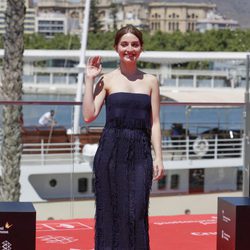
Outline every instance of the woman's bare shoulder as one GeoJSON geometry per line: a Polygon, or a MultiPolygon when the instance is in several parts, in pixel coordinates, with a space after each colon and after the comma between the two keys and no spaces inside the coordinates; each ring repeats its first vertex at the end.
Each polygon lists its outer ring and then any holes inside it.
{"type": "Polygon", "coordinates": [[[110,79],[111,81],[113,77],[114,78],[117,74],[117,69],[116,69],[114,70],[113,70],[109,72],[105,73],[101,76],[104,82],[110,82],[110,79]]]}
{"type": "Polygon", "coordinates": [[[158,81],[157,77],[155,75],[147,73],[144,72],[144,78],[149,81],[156,82],[158,81]]]}
{"type": "Polygon", "coordinates": [[[145,73],[144,72],[144,77],[143,77],[146,83],[149,84],[150,87],[152,88],[156,86],[158,86],[158,80],[156,76],[151,74],[145,73]]]}
{"type": "Polygon", "coordinates": [[[114,79],[116,78],[118,73],[116,68],[115,70],[113,70],[104,74],[101,75],[103,76],[101,76],[99,81],[101,81],[105,90],[109,92],[109,90],[111,87],[113,80],[114,79]]]}

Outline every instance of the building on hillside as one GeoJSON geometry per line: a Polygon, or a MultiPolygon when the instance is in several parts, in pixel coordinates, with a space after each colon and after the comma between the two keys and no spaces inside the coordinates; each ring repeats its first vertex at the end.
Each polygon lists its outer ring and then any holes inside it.
{"type": "Polygon", "coordinates": [[[149,29],[148,16],[148,5],[147,5],[141,1],[133,1],[135,2],[125,3],[123,5],[123,15],[124,17],[119,26],[119,28],[128,24],[132,24],[138,28],[149,29]]]}
{"type": "MultiPolygon", "coordinates": [[[[35,31],[35,26],[36,12],[34,8],[32,6],[32,2],[29,0],[27,0],[25,1],[26,11],[24,23],[24,33],[34,33],[35,31]]],[[[0,0],[0,34],[4,34],[5,32],[5,12],[7,5],[7,0],[0,0]]]]}
{"type": "Polygon", "coordinates": [[[121,18],[120,15],[121,11],[121,7],[120,3],[113,3],[113,5],[112,6],[112,1],[108,0],[98,0],[97,3],[96,7],[98,10],[99,21],[100,21],[102,28],[100,28],[104,31],[108,31],[113,30],[114,24],[114,22],[118,22],[116,21],[121,18]],[[114,15],[116,15],[116,18],[114,18],[114,15]]]}
{"type": "MultiPolygon", "coordinates": [[[[80,0],[77,2],[72,2],[65,0],[43,0],[37,2],[37,16],[44,16],[46,13],[48,17],[49,15],[53,18],[53,14],[64,15],[65,19],[63,22],[65,23],[66,31],[61,29],[61,33],[79,34],[81,33],[81,30],[84,12],[84,8],[85,2],[84,0],[80,0]]],[[[46,20],[49,21],[49,19],[46,20]]],[[[53,22],[53,20],[50,21],[53,22]]]]}
{"type": "MultiPolygon", "coordinates": [[[[42,0],[37,3],[37,11],[40,15],[40,13],[54,13],[54,12],[63,14],[66,18],[68,23],[68,28],[67,32],[71,34],[80,34],[84,15],[85,4],[85,0],[81,0],[72,2],[65,0],[42,0]]],[[[121,1],[117,0],[116,1],[106,0],[99,0],[96,2],[96,6],[98,13],[99,20],[101,24],[103,31],[113,30],[114,26],[114,20],[112,12],[116,7],[115,13],[118,24],[123,19],[122,10],[121,5],[122,7],[121,1]]]]}
{"type": "Polygon", "coordinates": [[[168,32],[181,31],[179,32],[197,31],[197,24],[198,20],[206,18],[208,12],[214,11],[217,5],[213,4],[203,4],[175,3],[159,2],[154,3],[149,3],[148,6],[149,18],[149,22],[150,30],[153,32],[157,31],[168,32]]]}
{"type": "Polygon", "coordinates": [[[148,13],[147,6],[143,1],[136,1],[129,3],[127,3],[124,1],[99,0],[97,4],[99,15],[99,19],[101,22],[103,31],[111,31],[116,28],[118,29],[128,24],[132,24],[139,28],[143,28],[148,27],[148,22],[147,17],[148,13]]]}
{"type": "MultiPolygon", "coordinates": [[[[111,31],[115,28],[120,28],[128,24],[132,24],[141,29],[148,29],[153,33],[157,31],[168,32],[173,32],[178,31],[182,32],[195,31],[212,28],[222,27],[225,22],[224,28],[230,28],[235,26],[233,19],[231,23],[220,20],[217,24],[212,25],[211,20],[209,27],[207,20],[208,13],[215,12],[216,8],[216,4],[196,3],[186,3],[182,2],[178,3],[160,2],[148,2],[141,0],[130,1],[120,0],[96,0],[96,10],[101,26],[101,31],[111,31]]],[[[37,2],[37,13],[58,13],[65,15],[67,24],[67,33],[74,34],[80,34],[81,30],[84,13],[85,4],[85,0],[72,1],[66,0],[41,0],[37,2]]]]}
{"type": "Polygon", "coordinates": [[[64,14],[58,13],[39,13],[36,19],[36,32],[43,35],[48,38],[52,38],[53,37],[57,34],[62,33],[66,35],[68,32],[68,24],[67,19],[64,14]]]}
{"type": "Polygon", "coordinates": [[[35,8],[27,8],[26,11],[24,23],[24,33],[29,34],[31,34],[35,32],[36,15],[36,13],[35,8]]]}
{"type": "Polygon", "coordinates": [[[223,29],[227,29],[234,30],[240,27],[237,21],[231,19],[227,19],[220,15],[213,13],[215,12],[210,12],[206,15],[208,16],[204,19],[201,19],[197,21],[197,31],[201,32],[205,32],[205,31],[214,29],[216,30],[223,29]]]}

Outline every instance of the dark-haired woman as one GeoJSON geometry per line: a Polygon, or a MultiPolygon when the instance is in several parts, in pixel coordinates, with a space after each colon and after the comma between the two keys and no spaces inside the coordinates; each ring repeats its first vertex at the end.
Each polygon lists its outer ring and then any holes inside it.
{"type": "Polygon", "coordinates": [[[160,107],[159,88],[156,77],[143,72],[136,67],[137,61],[143,48],[143,42],[142,33],[131,24],[118,30],[115,37],[114,47],[120,58],[119,67],[113,71],[102,76],[97,83],[93,92],[94,79],[101,74],[101,60],[100,56],[89,58],[85,76],[85,89],[83,105],[83,114],[86,122],[91,122],[97,117],[104,102],[106,107],[106,122],[94,160],[94,165],[96,200],[95,250],[136,250],[140,249],[145,250],[149,249],[148,220],[148,211],[149,197],[152,181],[161,178],[163,171],[163,166],[161,150],[161,138],[159,112],[160,107]],[[153,162],[151,152],[152,144],[155,156],[153,162]]]}

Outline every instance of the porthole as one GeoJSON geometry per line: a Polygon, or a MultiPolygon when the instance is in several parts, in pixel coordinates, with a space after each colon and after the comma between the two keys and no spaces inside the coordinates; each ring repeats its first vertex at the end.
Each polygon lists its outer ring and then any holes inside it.
{"type": "Polygon", "coordinates": [[[57,185],[57,180],[56,179],[52,179],[49,181],[49,185],[52,187],[56,187],[57,185]]]}

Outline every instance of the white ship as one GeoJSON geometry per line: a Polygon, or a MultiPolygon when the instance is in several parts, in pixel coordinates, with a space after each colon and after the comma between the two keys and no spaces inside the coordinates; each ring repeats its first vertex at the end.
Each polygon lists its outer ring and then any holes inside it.
{"type": "MultiPolygon", "coordinates": [[[[46,201],[76,199],[80,199],[94,197],[92,163],[94,152],[92,147],[89,153],[87,147],[83,153],[84,144],[89,144],[96,149],[101,130],[93,127],[81,132],[80,136],[68,134],[65,127],[54,127],[52,132],[50,128],[44,129],[33,126],[25,128],[23,135],[23,152],[21,164],[21,201],[46,201]]],[[[152,195],[168,195],[217,192],[226,191],[237,191],[242,189],[243,144],[243,134],[239,131],[221,131],[218,127],[206,134],[192,136],[186,133],[178,138],[169,137],[164,130],[162,144],[164,160],[165,176],[160,182],[153,182],[152,195]]],[[[199,103],[205,95],[206,103],[209,93],[210,103],[216,93],[216,103],[221,97],[226,107],[230,107],[230,103],[234,105],[243,105],[244,89],[233,85],[220,88],[213,84],[209,87],[201,87],[197,85],[189,87],[181,86],[179,81],[176,81],[174,86],[161,86],[161,95],[181,102],[190,101],[189,97],[199,103]]],[[[209,56],[204,53],[190,53],[187,60],[231,60],[235,58],[242,61],[246,53],[231,53],[223,56],[219,53],[209,56]]],[[[53,90],[76,88],[75,84],[71,86],[36,83],[35,91],[42,89],[53,90]]],[[[31,52],[26,59],[32,61],[41,58],[35,53],[31,52]]],[[[172,60],[177,61],[184,60],[182,55],[177,53],[172,55],[172,60]]],[[[69,57],[68,51],[63,51],[59,58],[69,57]]],[[[155,60],[158,53],[153,53],[147,60],[155,60]]],[[[56,69],[47,69],[51,71],[51,80],[56,73],[56,69]]],[[[204,72],[200,71],[189,71],[194,75],[198,73],[202,75],[204,72]]],[[[79,114],[80,106],[78,102],[78,117],[75,122],[79,122],[79,114]]],[[[45,53],[43,59],[52,56],[45,53]]],[[[26,90],[30,88],[28,84],[24,83],[26,90]]],[[[172,61],[168,57],[161,61],[172,61]]],[[[97,50],[90,53],[99,54],[97,50]]],[[[213,76],[220,73],[214,72],[213,76]]],[[[183,103],[184,106],[190,103],[183,103]]]]}
{"type": "MultiPolygon", "coordinates": [[[[50,128],[34,127],[24,127],[23,138],[23,153],[21,163],[21,194],[20,201],[30,201],[34,202],[43,201],[53,201],[90,198],[94,198],[94,192],[92,167],[93,159],[102,128],[89,128],[79,136],[67,134],[67,130],[63,127],[54,127],[52,133],[50,128]]],[[[163,131],[163,137],[162,144],[165,173],[163,178],[159,181],[153,182],[151,195],[169,195],[234,191],[239,191],[242,187],[243,143],[242,133],[238,130],[222,130],[214,129],[203,133],[199,136],[186,135],[184,131],[178,135],[172,132],[167,131],[163,131]]],[[[175,129],[180,129],[180,124],[175,124],[175,129]]]]}
{"type": "MultiPolygon", "coordinates": [[[[89,198],[94,196],[92,166],[94,151],[82,150],[85,144],[94,144],[96,148],[100,134],[100,128],[91,128],[81,132],[80,136],[68,134],[66,128],[54,127],[52,131],[33,126],[24,128],[28,132],[23,134],[23,152],[21,164],[21,201],[45,201],[89,198]]],[[[242,189],[243,144],[243,134],[239,131],[221,131],[219,127],[215,128],[211,133],[193,136],[186,133],[178,138],[174,138],[166,135],[166,131],[163,131],[163,139],[162,144],[164,160],[165,176],[161,181],[153,183],[152,195],[167,195],[216,192],[223,191],[236,191],[242,189]]],[[[215,98],[218,105],[220,97],[226,108],[232,105],[243,105],[244,97],[244,88],[234,85],[220,87],[215,85],[215,79],[210,78],[211,87],[202,87],[196,84],[190,87],[182,86],[176,77],[175,86],[161,86],[161,95],[189,106],[190,100],[196,100],[196,105],[204,99],[207,103],[215,98]]],[[[219,53],[188,53],[187,59],[183,58],[183,54],[173,53],[162,55],[161,63],[182,61],[209,60],[240,60],[244,63],[247,53],[227,53],[223,55],[219,53]]],[[[26,92],[33,90],[38,91],[42,89],[47,91],[63,89],[76,89],[76,85],[63,84],[59,85],[47,84],[37,82],[33,87],[24,82],[24,88],[26,92]]],[[[38,53],[27,51],[25,59],[29,62],[52,57],[47,51],[43,56],[38,53]]],[[[54,79],[53,74],[61,73],[61,69],[45,69],[40,73],[50,71],[50,79],[54,79]]],[[[223,75],[226,81],[228,72],[222,69],[223,73],[209,72],[213,77],[223,75]]],[[[144,59],[150,61],[156,60],[159,53],[152,53],[148,58],[145,53],[144,59]]],[[[74,131],[77,131],[77,123],[79,119],[80,103],[77,99],[78,110],[76,122],[74,120],[74,131]]],[[[200,71],[189,71],[197,81],[197,74],[204,75],[209,73],[200,71]]],[[[61,51],[59,57],[53,56],[57,58],[63,58],[71,56],[68,51],[61,51]]],[[[99,51],[90,51],[91,56],[100,53],[99,51]]],[[[245,81],[242,71],[240,72],[241,81],[245,81]]],[[[30,73],[38,73],[33,67],[30,73]]],[[[181,69],[181,74],[188,74],[181,69]]],[[[106,55],[106,61],[111,57],[106,55]]],[[[181,76],[176,70],[175,75],[179,74],[181,80],[181,76]]]]}

